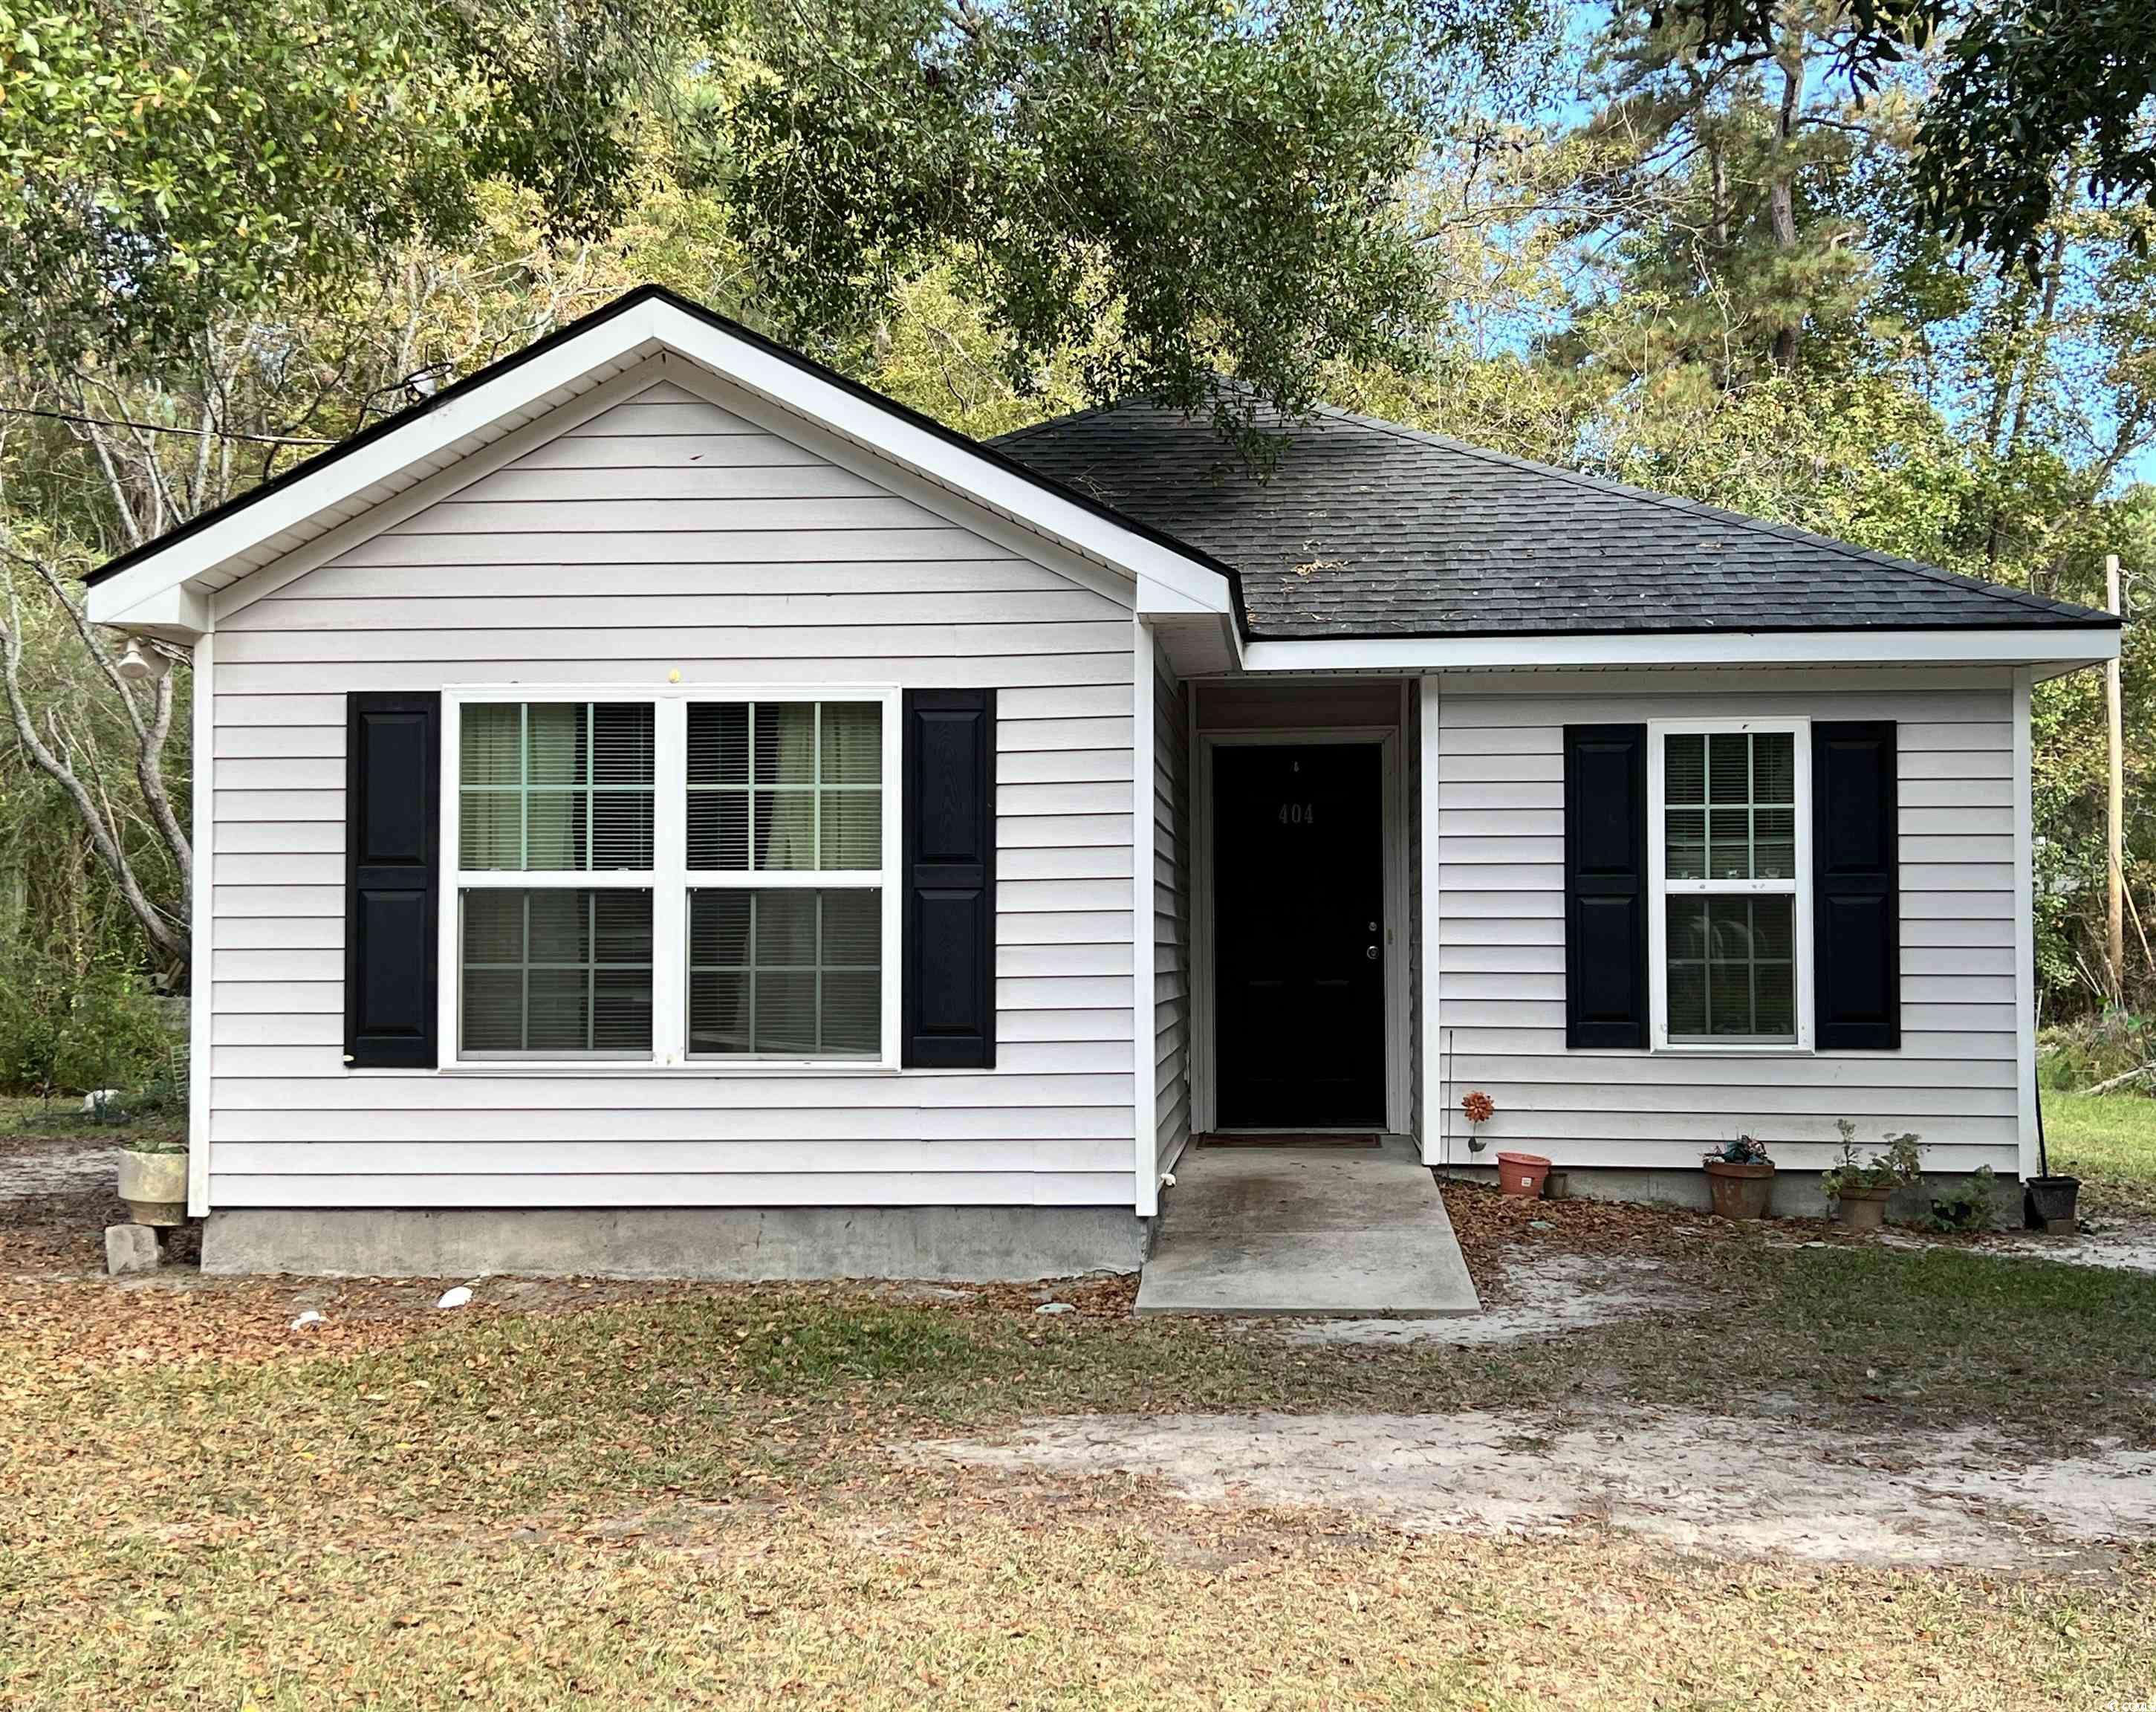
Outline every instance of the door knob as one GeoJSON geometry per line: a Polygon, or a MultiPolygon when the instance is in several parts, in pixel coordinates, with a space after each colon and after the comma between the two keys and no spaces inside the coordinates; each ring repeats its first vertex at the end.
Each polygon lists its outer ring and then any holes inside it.
{"type": "Polygon", "coordinates": [[[1379,955],[1379,949],[1377,945],[1373,944],[1366,948],[1366,959],[1373,961],[1377,960],[1379,955]]]}

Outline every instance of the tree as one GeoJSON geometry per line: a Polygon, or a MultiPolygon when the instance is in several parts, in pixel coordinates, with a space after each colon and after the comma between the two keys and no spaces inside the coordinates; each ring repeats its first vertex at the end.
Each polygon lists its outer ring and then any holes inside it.
{"type": "MultiPolygon", "coordinates": [[[[2148,100],[2156,84],[2156,0],[1845,0],[1836,66],[1858,89],[1877,91],[1928,47],[1935,58],[1920,119],[1913,205],[1928,229],[2034,271],[2041,264],[2043,229],[2076,190],[2099,203],[2147,203],[2156,188],[2156,129],[2152,129],[2148,100]],[[2059,167],[2070,161],[2076,170],[2063,183],[2059,167]]],[[[1787,0],[1659,0],[1656,18],[1708,48],[1756,47],[1775,39],[1787,0]]]]}
{"type": "Polygon", "coordinates": [[[1017,382],[1113,321],[1116,337],[1091,351],[1086,383],[1096,398],[1143,391],[1185,409],[1204,408],[1255,450],[1250,429],[1260,403],[1306,409],[1326,362],[1397,363],[1430,332],[1441,308],[1402,189],[1463,87],[1543,24],[1540,8],[1420,0],[1219,3],[1217,0],[1054,0],[988,7],[964,0],[798,0],[752,32],[758,61],[732,105],[737,172],[728,194],[778,331],[796,341],[844,337],[886,309],[904,282],[950,258],[963,291],[984,306],[1017,382]]]}

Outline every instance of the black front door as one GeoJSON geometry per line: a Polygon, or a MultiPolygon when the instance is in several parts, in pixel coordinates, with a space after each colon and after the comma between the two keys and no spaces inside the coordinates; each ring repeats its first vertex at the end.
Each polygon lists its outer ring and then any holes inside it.
{"type": "Polygon", "coordinates": [[[1214,926],[1216,1116],[1220,1128],[1382,1128],[1385,1120],[1384,982],[1380,748],[1369,744],[1219,747],[1214,753],[1214,926]]]}

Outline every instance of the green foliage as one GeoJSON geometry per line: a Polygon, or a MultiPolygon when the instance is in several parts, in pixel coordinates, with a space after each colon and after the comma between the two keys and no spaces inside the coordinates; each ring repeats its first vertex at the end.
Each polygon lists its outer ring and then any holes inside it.
{"type": "Polygon", "coordinates": [[[1822,1175],[1821,1189],[1828,1197],[1838,1199],[1849,1191],[1872,1192],[1916,1187],[1921,1181],[1921,1138],[1914,1133],[1887,1134],[1881,1137],[1886,1144],[1884,1152],[1874,1152],[1867,1160],[1859,1160],[1855,1141],[1856,1126],[1846,1118],[1835,1120],[1841,1146],[1836,1163],[1822,1175]]]}
{"type": "MultiPolygon", "coordinates": [[[[2145,1015],[2107,1008],[2045,1030],[2039,1038],[2038,1072],[2041,1087],[2062,1092],[2085,1090],[2156,1063],[2156,1024],[2145,1015]]],[[[2146,1080],[2123,1086],[2121,1093],[2130,1098],[2156,1092],[2156,1082],[2146,1080]]]]}
{"type": "Polygon", "coordinates": [[[134,1088],[155,1079],[172,1077],[174,1044],[148,983],[118,948],[100,951],[84,969],[12,947],[0,964],[0,1085],[15,1092],[77,1092],[108,1087],[134,1088]]]}
{"type": "Polygon", "coordinates": [[[1929,1221],[1933,1228],[1944,1231],[1979,1231],[1991,1229],[1998,1221],[2000,1185],[1990,1165],[1983,1165],[1946,1189],[1935,1192],[1929,1200],[1929,1221]]]}
{"type": "MultiPolygon", "coordinates": [[[[1916,213],[1927,229],[2036,270],[2050,225],[2080,179],[2099,200],[2145,203],[2156,184],[2156,154],[2148,122],[2147,97],[2156,76],[2156,9],[2148,0],[1851,0],[1830,10],[1836,70],[1858,89],[1876,94],[1917,50],[1930,49],[1932,79],[1921,112],[1915,167],[1916,213]]],[[[1789,11],[1784,0],[1661,0],[1655,14],[1668,30],[1702,48],[1743,49],[1770,45],[1789,11]]]]}
{"type": "Polygon", "coordinates": [[[1440,305],[1401,192],[1450,96],[1440,69],[1462,58],[1494,63],[1535,28],[1537,12],[1432,0],[1355,0],[1343,6],[1219,4],[1214,0],[1045,1],[978,9],[930,0],[791,8],[755,42],[758,62],[734,103],[734,212],[779,331],[797,341],[850,335],[888,311],[905,282],[949,261],[961,291],[984,306],[1005,372],[1022,388],[1060,351],[1084,349],[1086,389],[1096,398],[1146,391],[1247,435],[1260,398],[1298,410],[1313,401],[1324,363],[1398,364],[1437,327],[1440,305]],[[1224,368],[1246,389],[1221,387],[1224,368]],[[1112,319],[1112,343],[1093,338],[1112,319]]]}
{"type": "Polygon", "coordinates": [[[636,157],[630,127],[635,96],[671,70],[666,44],[689,23],[664,8],[595,0],[470,9],[439,0],[106,0],[55,11],[0,1],[0,296],[11,346],[137,363],[188,348],[238,310],[336,295],[403,244],[455,245],[474,229],[477,187],[492,176],[538,189],[563,231],[602,230],[618,218],[636,157]]]}

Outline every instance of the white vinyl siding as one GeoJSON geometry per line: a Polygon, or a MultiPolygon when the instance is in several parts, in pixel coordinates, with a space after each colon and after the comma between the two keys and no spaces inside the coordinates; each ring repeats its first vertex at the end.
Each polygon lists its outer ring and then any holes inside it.
{"type": "Polygon", "coordinates": [[[1153,817],[1154,896],[1153,907],[1156,1072],[1157,1168],[1169,1170],[1188,1139],[1190,1125],[1189,1046],[1192,1023],[1191,995],[1190,873],[1183,849],[1190,825],[1189,738],[1184,697],[1163,660],[1159,661],[1154,686],[1153,817]]]}
{"type": "Polygon", "coordinates": [[[211,1201],[218,1207],[989,1204],[1131,1206],[1133,1193],[1132,691],[1129,607],[805,450],[769,423],[663,380],[220,620],[215,655],[210,1067],[211,1201]],[[348,691],[512,684],[542,701],[550,686],[658,691],[678,671],[681,691],[734,686],[993,687],[998,691],[997,1067],[992,1072],[714,1067],[524,1071],[513,1065],[351,1073],[341,1066],[345,698],[348,691]]]}
{"type": "MultiPolygon", "coordinates": [[[[2011,688],[2009,673],[1789,671],[1743,678],[1710,674],[1610,675],[1564,694],[1448,676],[1440,681],[1439,753],[1424,757],[1424,788],[1438,791],[1440,916],[1436,932],[1441,1040],[1451,1051],[1442,1100],[1481,1087],[1496,1102],[1486,1139],[1574,1166],[1693,1167],[1703,1147],[1745,1132],[1765,1140],[1784,1167],[1818,1170],[1831,1161],[1838,1116],[1856,1123],[1861,1142],[1888,1128],[1917,1130],[1938,1168],[2016,1170],[2018,1156],[2011,688]],[[1732,720],[1891,719],[1897,722],[1902,1049],[1895,1052],[1570,1051],[1565,1048],[1563,731],[1567,724],[1732,720]]],[[[1452,1162],[1467,1160],[1455,1122],[1452,1162]]]]}

